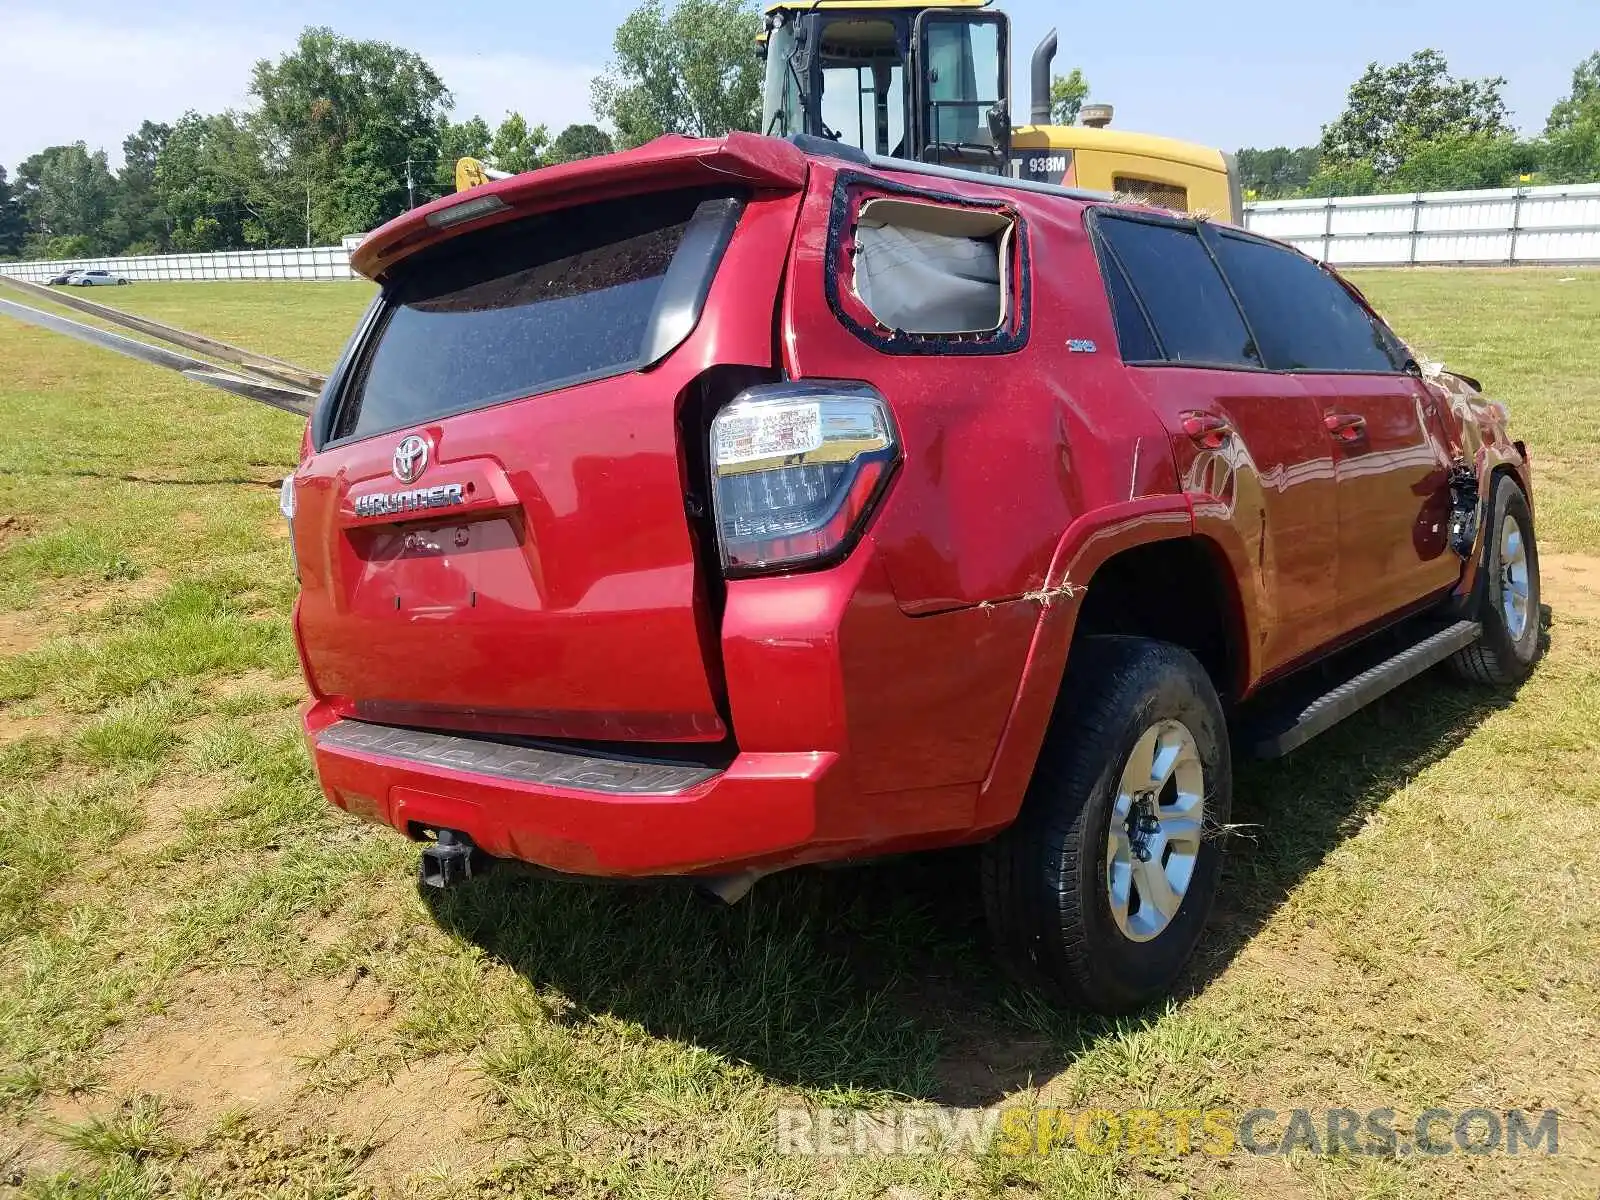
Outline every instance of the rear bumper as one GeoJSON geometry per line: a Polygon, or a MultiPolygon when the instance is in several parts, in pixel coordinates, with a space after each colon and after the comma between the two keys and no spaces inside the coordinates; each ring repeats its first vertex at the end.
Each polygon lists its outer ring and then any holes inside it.
{"type": "MultiPolygon", "coordinates": [[[[402,731],[350,721],[350,704],[320,691],[308,666],[315,699],[303,709],[305,731],[323,790],[334,805],[410,834],[439,826],[466,833],[484,850],[572,874],[623,877],[722,873],[758,867],[768,869],[954,845],[994,831],[996,819],[976,816],[980,788],[989,774],[1038,622],[1038,606],[1022,601],[913,618],[900,610],[869,537],[842,564],[824,571],[730,582],[720,636],[729,705],[741,752],[723,770],[683,769],[653,758],[618,767],[617,760],[521,749],[481,739],[402,731]]],[[[1003,812],[1008,821],[1021,790],[1003,812]]]]}
{"type": "Polygon", "coordinates": [[[412,836],[440,827],[463,832],[489,854],[523,860],[575,875],[635,877],[682,874],[803,858],[817,831],[817,814],[839,758],[832,752],[740,754],[725,770],[607,759],[516,748],[449,735],[417,734],[337,718],[327,705],[309,701],[302,710],[306,736],[324,792],[331,802],[357,816],[386,823],[412,836]]]}

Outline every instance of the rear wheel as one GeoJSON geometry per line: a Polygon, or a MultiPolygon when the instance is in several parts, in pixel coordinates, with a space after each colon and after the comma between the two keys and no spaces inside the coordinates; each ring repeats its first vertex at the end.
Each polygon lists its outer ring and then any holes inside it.
{"type": "Polygon", "coordinates": [[[1455,655],[1450,662],[1458,675],[1472,682],[1502,685],[1523,681],[1538,656],[1540,631],[1540,595],[1538,557],[1531,514],[1524,493],[1511,476],[1501,475],[1493,490],[1473,600],[1473,617],[1483,626],[1480,640],[1455,655]]]}
{"type": "Polygon", "coordinates": [[[1229,820],[1231,767],[1223,710],[1209,679],[1192,655],[1176,646],[1140,638],[1094,637],[1075,646],[1063,696],[1069,703],[1054,718],[1017,822],[984,848],[982,864],[986,913],[997,947],[1019,975],[1069,1004],[1109,1014],[1129,1010],[1169,992],[1192,956],[1215,897],[1222,859],[1217,831],[1229,820]]]}

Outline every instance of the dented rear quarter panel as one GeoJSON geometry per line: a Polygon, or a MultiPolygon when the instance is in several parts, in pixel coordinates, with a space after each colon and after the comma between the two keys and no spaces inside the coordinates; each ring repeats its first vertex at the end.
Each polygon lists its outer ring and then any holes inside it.
{"type": "Polygon", "coordinates": [[[1045,586],[1063,536],[1077,518],[1137,496],[1178,492],[1176,474],[1165,432],[1153,411],[1128,389],[1081,202],[883,171],[880,178],[903,198],[1000,210],[1019,221],[1025,277],[1013,277],[1013,304],[1029,306],[1026,340],[1014,348],[975,353],[951,343],[926,353],[895,353],[876,347],[846,328],[826,298],[829,236],[843,240],[841,291],[848,287],[851,218],[861,198],[881,194],[872,180],[851,182],[847,209],[838,204],[839,168],[819,162],[807,193],[784,290],[783,345],[785,365],[795,377],[865,379],[881,389],[893,409],[904,447],[904,463],[873,529],[897,602],[908,613],[921,616],[1016,599],[1045,586]],[[1068,342],[1093,344],[1091,352],[1069,351],[1068,342]]]}
{"type": "MultiPolygon", "coordinates": [[[[786,274],[780,327],[784,367],[794,377],[868,380],[890,401],[905,458],[858,554],[874,560],[848,617],[818,624],[817,638],[837,637],[839,728],[863,791],[875,794],[968,782],[959,821],[978,837],[1013,819],[1058,691],[1083,584],[1106,557],[1133,544],[1192,532],[1166,432],[1152,409],[1128,388],[1081,202],[894,172],[859,176],[844,163],[814,161],[786,274]],[[1026,336],[1001,349],[900,353],[848,327],[872,319],[850,290],[850,232],[861,201],[885,193],[904,199],[1004,211],[1017,222],[1021,270],[1012,274],[1013,305],[1027,304],[1026,336]],[[834,307],[828,288],[829,269],[839,272],[834,307]]],[[[776,670],[783,657],[800,670],[802,646],[753,637],[742,599],[766,591],[771,613],[813,590],[797,578],[731,584],[724,642],[740,744],[754,732],[734,678],[758,678],[757,658],[776,670]]]]}

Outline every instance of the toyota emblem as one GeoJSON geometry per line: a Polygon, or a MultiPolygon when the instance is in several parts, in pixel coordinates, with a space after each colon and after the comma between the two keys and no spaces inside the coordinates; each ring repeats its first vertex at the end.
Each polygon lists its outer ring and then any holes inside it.
{"type": "Polygon", "coordinates": [[[429,445],[426,439],[418,435],[411,435],[402,440],[393,454],[393,475],[403,483],[413,483],[425,470],[429,457],[429,445]]]}

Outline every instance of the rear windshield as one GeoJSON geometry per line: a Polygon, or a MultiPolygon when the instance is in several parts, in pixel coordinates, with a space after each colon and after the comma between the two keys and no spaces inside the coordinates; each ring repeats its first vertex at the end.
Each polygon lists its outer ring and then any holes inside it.
{"type": "Polygon", "coordinates": [[[416,258],[386,290],[384,311],[341,405],[333,438],[363,437],[639,367],[667,272],[707,191],[695,188],[584,205],[458,237],[416,258]]]}

